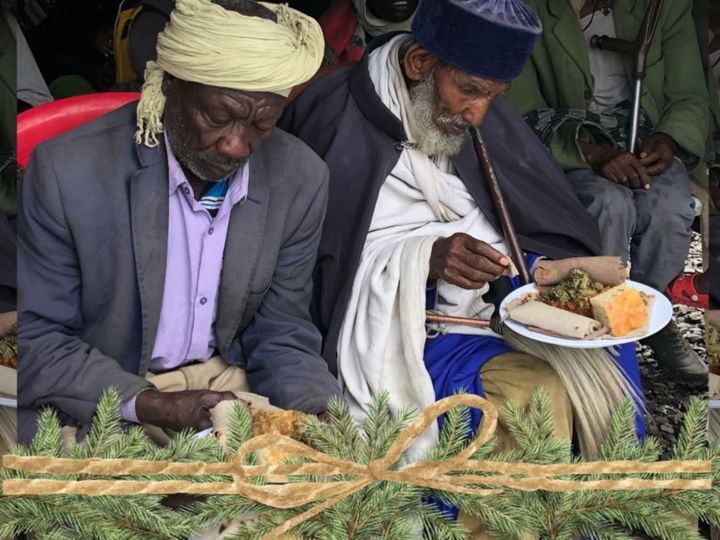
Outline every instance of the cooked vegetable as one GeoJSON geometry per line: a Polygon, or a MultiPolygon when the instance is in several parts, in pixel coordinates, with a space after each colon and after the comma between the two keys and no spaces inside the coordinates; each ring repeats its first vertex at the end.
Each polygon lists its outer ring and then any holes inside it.
{"type": "Polygon", "coordinates": [[[554,287],[539,294],[540,301],[549,305],[588,317],[592,317],[592,309],[589,300],[604,290],[608,287],[599,282],[593,281],[586,272],[579,269],[574,269],[569,272],[567,277],[554,287]]]}

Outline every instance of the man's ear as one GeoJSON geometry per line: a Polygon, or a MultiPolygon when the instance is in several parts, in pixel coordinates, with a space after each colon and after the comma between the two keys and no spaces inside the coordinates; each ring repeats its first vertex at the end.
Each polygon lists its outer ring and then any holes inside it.
{"type": "Polygon", "coordinates": [[[402,61],[404,69],[405,76],[412,81],[420,82],[426,79],[437,63],[437,58],[418,43],[414,43],[407,51],[402,61]]]}

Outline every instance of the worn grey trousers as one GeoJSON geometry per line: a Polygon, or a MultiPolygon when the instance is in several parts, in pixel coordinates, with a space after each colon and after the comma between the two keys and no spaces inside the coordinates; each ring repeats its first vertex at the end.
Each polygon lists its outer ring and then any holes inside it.
{"type": "Polygon", "coordinates": [[[633,189],[615,183],[600,176],[591,169],[581,169],[568,172],[567,175],[579,199],[588,211],[598,219],[605,255],[620,255],[625,262],[631,261],[631,279],[663,291],[672,279],[682,272],[689,249],[692,223],[695,217],[694,204],[690,191],[690,181],[686,168],[676,159],[672,166],[663,174],[653,177],[651,190],[633,189]]]}

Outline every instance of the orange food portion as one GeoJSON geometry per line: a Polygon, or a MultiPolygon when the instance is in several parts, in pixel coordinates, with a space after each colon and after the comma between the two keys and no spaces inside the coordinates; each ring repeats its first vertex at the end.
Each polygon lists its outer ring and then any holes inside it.
{"type": "Polygon", "coordinates": [[[617,337],[624,336],[647,325],[649,318],[648,310],[640,294],[636,289],[623,285],[619,285],[591,299],[594,318],[604,324],[610,331],[611,335],[617,337]]]}

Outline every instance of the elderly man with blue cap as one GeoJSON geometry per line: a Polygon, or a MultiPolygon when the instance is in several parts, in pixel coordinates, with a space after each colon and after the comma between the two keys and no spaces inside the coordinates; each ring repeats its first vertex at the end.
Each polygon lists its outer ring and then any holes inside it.
{"type": "MultiPolygon", "coordinates": [[[[468,132],[479,125],[492,157],[529,264],[538,254],[555,259],[600,253],[600,237],[595,219],[582,208],[563,173],[525,123],[500,96],[523,68],[542,30],[537,17],[519,0],[422,0],[409,33],[389,34],[374,41],[360,64],[333,72],[306,89],[285,113],[280,125],[301,138],[323,158],[330,168],[329,205],[315,271],[314,318],[324,336],[324,357],[339,377],[346,397],[359,418],[365,413],[374,393],[387,389],[394,408],[409,404],[421,407],[462,389],[482,395],[499,404],[507,398],[524,405],[534,390],[544,388],[551,397],[558,437],[572,438],[574,423],[586,408],[615,402],[621,395],[635,395],[628,379],[639,380],[633,351],[617,360],[598,350],[598,362],[556,362],[549,356],[566,354],[561,348],[544,349],[510,335],[460,326],[425,328],[425,311],[428,306],[451,315],[489,319],[498,301],[510,290],[512,267],[499,221],[468,132]]],[[[589,456],[595,452],[603,414],[599,413],[577,431],[581,447],[589,456]]],[[[429,431],[413,450],[419,454],[431,447],[437,434],[429,431]]],[[[502,448],[512,444],[501,424],[499,441],[502,448]]]]}

